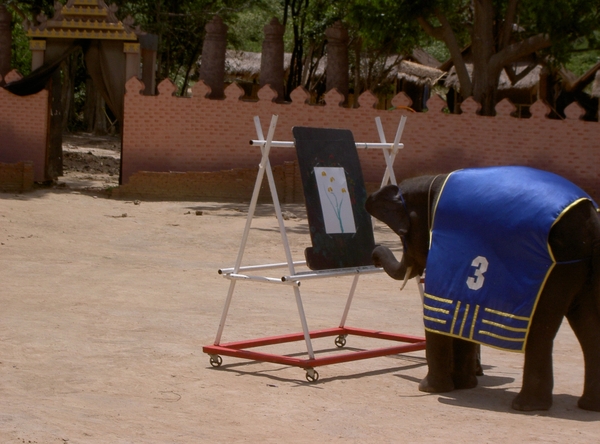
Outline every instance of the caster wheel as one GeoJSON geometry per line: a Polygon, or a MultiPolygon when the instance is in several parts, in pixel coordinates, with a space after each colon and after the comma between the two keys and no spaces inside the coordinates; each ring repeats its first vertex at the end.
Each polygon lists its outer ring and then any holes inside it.
{"type": "Polygon", "coordinates": [[[221,366],[223,361],[221,356],[217,355],[211,355],[210,358],[209,363],[210,361],[211,366],[216,368],[221,366]]]}
{"type": "Polygon", "coordinates": [[[307,369],[306,374],[306,380],[309,382],[314,382],[318,381],[319,377],[319,376],[318,372],[313,369],[307,369]]]}
{"type": "Polygon", "coordinates": [[[340,335],[336,337],[335,341],[334,341],[336,346],[339,348],[343,348],[346,344],[346,335],[340,335]]]}

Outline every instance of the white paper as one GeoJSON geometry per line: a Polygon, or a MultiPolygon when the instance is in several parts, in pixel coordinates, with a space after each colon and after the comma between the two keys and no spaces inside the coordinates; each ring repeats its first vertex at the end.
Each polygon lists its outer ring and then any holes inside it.
{"type": "Polygon", "coordinates": [[[356,231],[352,207],[346,180],[345,170],[340,167],[315,167],[314,171],[317,183],[319,194],[325,225],[325,229],[328,234],[347,233],[355,233],[356,231]]]}

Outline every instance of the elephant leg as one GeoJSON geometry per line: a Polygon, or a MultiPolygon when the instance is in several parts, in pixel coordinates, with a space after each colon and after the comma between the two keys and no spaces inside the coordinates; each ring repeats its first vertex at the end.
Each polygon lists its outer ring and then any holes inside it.
{"type": "Polygon", "coordinates": [[[586,410],[600,411],[600,316],[595,299],[597,296],[594,294],[592,289],[588,287],[576,298],[567,315],[569,323],[580,343],[584,356],[585,370],[584,389],[583,394],[577,403],[579,407],[586,410]]]}
{"type": "Polygon", "coordinates": [[[452,377],[453,338],[443,335],[426,331],[425,333],[426,341],[426,355],[428,367],[428,375],[419,383],[419,390],[424,392],[435,393],[448,392],[454,390],[454,383],[452,377]]]}
{"type": "Polygon", "coordinates": [[[557,265],[547,280],[545,287],[539,299],[531,324],[526,345],[522,387],[520,392],[513,401],[512,405],[514,409],[523,411],[548,410],[552,404],[553,377],[552,358],[553,341],[571,302],[581,286],[576,284],[585,281],[585,269],[579,264],[557,265]]]}
{"type": "Polygon", "coordinates": [[[468,389],[476,387],[478,383],[476,375],[477,369],[477,356],[478,344],[460,339],[454,339],[453,344],[453,363],[452,378],[455,389],[468,389]]]}

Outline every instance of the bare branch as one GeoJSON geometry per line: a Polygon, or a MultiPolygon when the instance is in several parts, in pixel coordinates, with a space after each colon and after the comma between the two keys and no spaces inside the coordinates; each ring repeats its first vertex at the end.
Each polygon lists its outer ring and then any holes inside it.
{"type": "Polygon", "coordinates": [[[461,49],[454,33],[445,15],[438,10],[434,13],[442,26],[437,27],[433,27],[430,23],[423,19],[418,22],[429,35],[444,42],[450,52],[460,84],[461,90],[461,94],[465,97],[469,97],[472,93],[472,84],[462,53],[461,49]]]}
{"type": "Polygon", "coordinates": [[[490,69],[500,71],[503,67],[512,63],[525,56],[545,48],[551,46],[551,41],[548,34],[539,34],[510,45],[493,55],[490,59],[490,69]]]}
{"type": "Polygon", "coordinates": [[[512,85],[514,85],[523,78],[527,76],[537,65],[534,63],[530,64],[518,74],[515,71],[512,65],[508,65],[504,67],[504,69],[511,82],[512,85]]]}
{"type": "Polygon", "coordinates": [[[501,50],[505,48],[509,44],[511,35],[512,35],[513,27],[515,22],[518,0],[509,0],[507,11],[505,19],[499,48],[501,50]]]}
{"type": "Polygon", "coordinates": [[[427,34],[436,39],[443,41],[443,35],[441,27],[435,27],[428,21],[424,17],[420,16],[417,19],[419,24],[427,34]]]}

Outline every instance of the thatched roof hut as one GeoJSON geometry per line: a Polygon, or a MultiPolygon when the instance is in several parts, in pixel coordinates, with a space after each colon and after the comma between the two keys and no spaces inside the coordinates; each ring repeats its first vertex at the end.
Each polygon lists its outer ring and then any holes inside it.
{"type": "MultiPolygon", "coordinates": [[[[421,50],[409,56],[412,60],[424,60],[428,65],[408,60],[402,56],[392,56],[381,62],[384,65],[374,69],[381,70],[384,77],[377,81],[394,85],[394,92],[404,91],[413,99],[413,108],[419,110],[423,108],[424,104],[429,97],[430,89],[444,76],[445,72],[430,65],[439,65],[438,61],[421,50]]],[[[226,54],[225,67],[225,79],[227,83],[234,82],[244,89],[246,98],[255,98],[258,91],[261,65],[262,53],[233,50],[228,50],[226,54]]],[[[322,81],[326,68],[327,60],[326,54],[318,62],[317,66],[311,74],[311,84],[316,85],[322,81]]],[[[284,53],[284,75],[288,76],[291,60],[291,53],[284,53]]],[[[365,59],[360,73],[365,76],[375,68],[367,64],[365,59]]]]}
{"type": "MultiPolygon", "coordinates": [[[[225,67],[226,76],[232,79],[237,79],[251,82],[258,81],[260,75],[261,61],[261,53],[233,50],[227,50],[226,54],[225,67]]],[[[444,72],[436,68],[415,62],[402,59],[401,57],[389,57],[385,64],[397,63],[397,65],[390,70],[390,75],[401,80],[406,80],[421,85],[427,84],[431,86],[437,83],[444,74],[444,72]]],[[[315,76],[320,76],[324,73],[327,60],[325,55],[320,61],[314,73],[315,76]]],[[[284,70],[287,74],[289,70],[291,59],[291,53],[284,53],[284,70]]]]}
{"type": "MultiPolygon", "coordinates": [[[[236,79],[248,82],[258,82],[260,74],[261,62],[262,53],[236,50],[226,50],[225,70],[226,76],[232,79],[236,79]]],[[[286,75],[289,71],[291,60],[291,53],[284,53],[284,71],[286,75]]],[[[320,75],[324,73],[326,61],[326,56],[317,67],[314,75],[320,75]]]]}
{"type": "MultiPolygon", "coordinates": [[[[517,82],[513,84],[504,69],[501,73],[498,86],[498,91],[507,90],[525,90],[530,91],[537,88],[542,70],[542,66],[538,64],[531,68],[531,64],[526,62],[520,62],[513,65],[514,72],[517,77],[522,76],[517,82]]],[[[460,92],[460,84],[454,65],[450,70],[444,84],[447,88],[452,88],[460,92]]],[[[473,67],[473,63],[467,63],[466,67],[470,77],[472,77],[473,67]]]]}
{"type": "Polygon", "coordinates": [[[433,67],[428,66],[418,63],[406,60],[401,60],[397,68],[396,75],[399,80],[403,80],[420,85],[425,85],[434,86],[445,74],[445,72],[433,67]]]}

